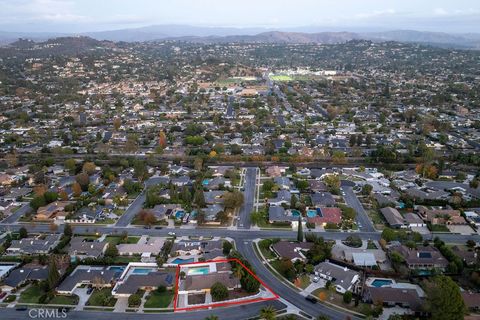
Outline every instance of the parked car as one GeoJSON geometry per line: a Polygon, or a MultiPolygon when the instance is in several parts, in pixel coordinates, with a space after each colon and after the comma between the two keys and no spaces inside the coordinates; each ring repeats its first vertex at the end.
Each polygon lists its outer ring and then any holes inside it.
{"type": "Polygon", "coordinates": [[[91,294],[93,291],[93,287],[88,287],[86,294],[87,292],[87,294],[91,294]]]}
{"type": "Polygon", "coordinates": [[[160,226],[156,226],[155,229],[162,229],[162,227],[160,226]]]}
{"type": "Polygon", "coordinates": [[[177,234],[174,232],[168,232],[168,235],[170,236],[174,236],[177,234]]]}
{"type": "Polygon", "coordinates": [[[311,296],[308,296],[304,298],[306,299],[306,300],[314,304],[317,303],[317,299],[311,296]]]}
{"type": "Polygon", "coordinates": [[[315,283],[318,283],[320,279],[319,277],[315,276],[312,281],[315,283]]]}

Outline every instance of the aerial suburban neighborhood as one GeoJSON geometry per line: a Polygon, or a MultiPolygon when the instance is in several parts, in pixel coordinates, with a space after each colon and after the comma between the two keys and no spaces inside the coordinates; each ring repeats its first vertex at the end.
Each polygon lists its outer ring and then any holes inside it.
{"type": "Polygon", "coordinates": [[[407,41],[328,34],[328,40],[306,39],[304,34],[274,33],[266,35],[174,37],[147,41],[102,40],[94,34],[0,41],[0,319],[27,319],[32,310],[54,310],[56,317],[79,319],[391,319],[480,319],[480,62],[478,49],[426,41],[407,41]]]}

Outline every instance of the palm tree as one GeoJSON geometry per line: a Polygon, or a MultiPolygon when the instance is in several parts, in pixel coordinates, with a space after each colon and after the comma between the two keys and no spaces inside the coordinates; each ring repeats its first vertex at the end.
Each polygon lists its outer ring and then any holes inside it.
{"type": "Polygon", "coordinates": [[[262,308],[260,312],[260,318],[266,320],[274,320],[276,316],[276,311],[274,307],[270,305],[269,306],[262,308]]]}
{"type": "Polygon", "coordinates": [[[211,315],[207,317],[206,316],[205,320],[219,320],[218,316],[214,315],[211,315]]]}

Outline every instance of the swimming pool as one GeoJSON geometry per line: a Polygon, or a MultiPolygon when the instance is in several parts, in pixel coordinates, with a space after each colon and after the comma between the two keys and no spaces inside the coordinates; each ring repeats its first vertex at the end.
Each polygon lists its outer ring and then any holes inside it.
{"type": "Polygon", "coordinates": [[[299,217],[301,215],[300,211],[296,210],[297,209],[292,209],[291,212],[293,217],[299,217]]]}
{"type": "Polygon", "coordinates": [[[205,275],[209,273],[210,269],[209,267],[199,267],[195,268],[189,268],[187,272],[188,275],[205,275]]]}
{"type": "Polygon", "coordinates": [[[174,264],[180,264],[191,263],[195,261],[195,259],[193,258],[185,259],[177,258],[171,262],[174,264]]]}
{"type": "Polygon", "coordinates": [[[202,185],[205,186],[207,186],[209,184],[210,180],[209,179],[205,179],[202,181],[202,185]]]}
{"type": "Polygon", "coordinates": [[[176,219],[182,219],[184,217],[185,213],[186,212],[182,210],[178,210],[175,214],[176,219]]]}
{"type": "Polygon", "coordinates": [[[197,215],[197,211],[193,210],[195,211],[191,211],[190,216],[191,219],[195,219],[197,215]]]}
{"type": "Polygon", "coordinates": [[[312,218],[316,217],[317,215],[317,211],[315,210],[307,210],[307,217],[312,218]]]}
{"type": "Polygon", "coordinates": [[[132,274],[144,274],[142,275],[148,274],[154,270],[150,268],[134,268],[132,272],[132,274]]]}
{"type": "Polygon", "coordinates": [[[117,266],[112,266],[107,269],[110,270],[111,270],[115,272],[115,278],[119,278],[121,276],[125,269],[125,267],[117,266]]]}
{"type": "Polygon", "coordinates": [[[388,279],[376,279],[372,281],[371,285],[378,288],[378,287],[389,286],[393,284],[393,281],[388,279]]]}

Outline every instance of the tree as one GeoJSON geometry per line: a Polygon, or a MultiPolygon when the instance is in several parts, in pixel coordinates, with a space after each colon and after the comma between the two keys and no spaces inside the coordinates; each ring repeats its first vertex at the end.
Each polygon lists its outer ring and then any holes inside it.
{"type": "Polygon", "coordinates": [[[117,119],[116,117],[113,121],[113,124],[115,131],[118,131],[122,123],[121,124],[121,119],[117,117],[117,119]]]}
{"type": "Polygon", "coordinates": [[[74,182],[72,186],[72,190],[74,197],[79,197],[82,193],[82,189],[81,185],[77,182],[74,182]]]}
{"type": "Polygon", "coordinates": [[[43,196],[37,196],[35,197],[30,201],[30,205],[35,211],[39,208],[46,205],[45,197],[42,195],[43,196]]]}
{"type": "Polygon", "coordinates": [[[91,162],[85,162],[82,168],[82,171],[88,175],[92,175],[95,171],[96,170],[96,166],[95,163],[91,162]]]}
{"type": "Polygon", "coordinates": [[[372,185],[368,184],[364,184],[366,185],[363,185],[362,190],[362,194],[364,195],[368,195],[366,196],[370,195],[373,189],[372,185]]]}
{"type": "Polygon", "coordinates": [[[352,147],[356,145],[356,135],[352,134],[354,135],[351,135],[349,139],[349,143],[350,147],[352,147]]]}
{"type": "Polygon", "coordinates": [[[81,186],[82,191],[87,191],[90,180],[88,174],[84,173],[79,173],[81,174],[76,175],[75,179],[77,183],[81,186]]]}
{"type": "Polygon", "coordinates": [[[25,227],[21,227],[19,230],[19,238],[22,239],[26,238],[28,237],[28,233],[26,228],[25,227]]]}
{"type": "Polygon", "coordinates": [[[47,281],[49,289],[52,290],[56,287],[60,278],[60,274],[59,274],[55,259],[56,258],[51,258],[50,261],[49,265],[47,281]]]}
{"type": "Polygon", "coordinates": [[[230,209],[238,208],[242,206],[244,201],[244,196],[242,192],[238,191],[232,191],[234,192],[229,192],[225,193],[223,197],[224,203],[225,208],[232,208],[230,209]]]}
{"type": "Polygon", "coordinates": [[[165,149],[167,146],[167,138],[165,133],[162,129],[162,131],[160,131],[159,136],[159,146],[163,149],[165,149]]]}
{"type": "Polygon", "coordinates": [[[222,301],[228,298],[228,291],[227,287],[223,284],[219,282],[215,282],[212,286],[210,290],[211,295],[215,302],[216,301],[222,301]]]}
{"type": "Polygon", "coordinates": [[[264,320],[274,320],[276,317],[276,311],[274,307],[270,305],[269,306],[263,307],[260,312],[260,318],[264,320]]]}
{"type": "Polygon", "coordinates": [[[243,289],[249,293],[257,293],[260,287],[260,282],[256,279],[250,274],[249,273],[245,275],[240,279],[241,286],[243,289]]]}
{"type": "Polygon", "coordinates": [[[332,160],[334,164],[345,164],[346,162],[346,156],[344,152],[340,151],[334,151],[332,156],[332,160]]]}
{"type": "Polygon", "coordinates": [[[198,208],[202,208],[205,207],[205,200],[204,196],[203,189],[200,188],[196,190],[194,196],[194,202],[198,208]]]}
{"type": "Polygon", "coordinates": [[[129,307],[136,307],[140,306],[141,302],[141,297],[137,294],[131,294],[128,299],[128,303],[129,307]]]}
{"type": "Polygon", "coordinates": [[[433,278],[431,282],[427,284],[426,290],[427,294],[427,307],[431,314],[431,318],[435,320],[462,320],[466,311],[466,307],[458,286],[450,277],[442,275],[433,278]]]}
{"type": "Polygon", "coordinates": [[[381,236],[385,241],[390,242],[396,239],[397,237],[395,231],[389,228],[385,228],[382,232],[381,236]]]}
{"type": "Polygon", "coordinates": [[[67,169],[70,173],[74,173],[76,168],[76,161],[73,159],[67,159],[66,161],[65,159],[64,165],[65,169],[67,169]]]}
{"type": "Polygon", "coordinates": [[[106,257],[110,257],[113,258],[117,257],[119,253],[117,248],[115,244],[109,243],[106,249],[104,254],[106,257]]]}
{"type": "Polygon", "coordinates": [[[352,292],[350,291],[346,291],[343,295],[343,301],[347,304],[349,304],[352,300],[352,292]]]}
{"type": "Polygon", "coordinates": [[[291,281],[291,280],[295,279],[296,275],[296,270],[291,260],[287,258],[282,258],[280,261],[278,269],[281,274],[286,278],[291,281]]]}
{"type": "Polygon", "coordinates": [[[302,224],[302,220],[300,216],[298,218],[298,224],[297,237],[297,241],[299,242],[303,242],[304,240],[303,228],[302,224]]]}
{"type": "Polygon", "coordinates": [[[147,210],[141,210],[138,214],[139,219],[146,225],[150,226],[156,223],[157,222],[157,218],[156,217],[151,211],[147,210]]]}
{"type": "Polygon", "coordinates": [[[223,253],[225,256],[229,256],[228,255],[233,247],[232,243],[228,241],[224,241],[223,244],[223,253]]]}
{"type": "Polygon", "coordinates": [[[64,227],[64,231],[63,229],[64,236],[69,237],[71,237],[73,235],[73,231],[71,225],[69,224],[65,224],[64,227]]]}

